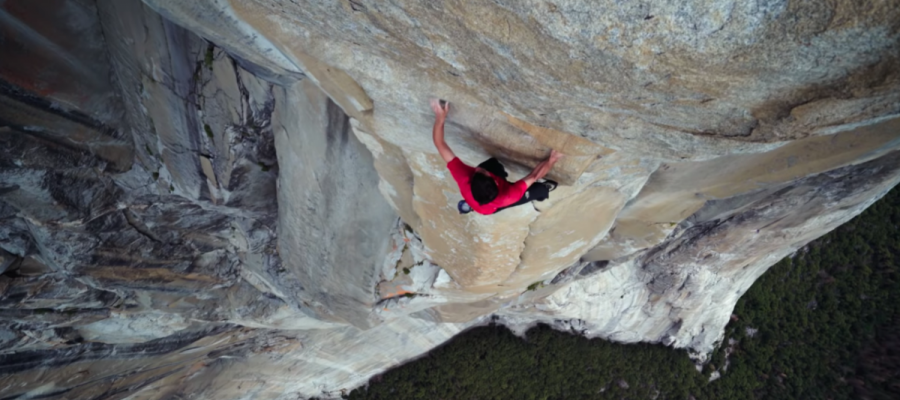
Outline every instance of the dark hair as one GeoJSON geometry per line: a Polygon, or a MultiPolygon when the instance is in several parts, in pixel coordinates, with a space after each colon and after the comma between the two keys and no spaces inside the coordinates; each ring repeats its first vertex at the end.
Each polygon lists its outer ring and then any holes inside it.
{"type": "Polygon", "coordinates": [[[480,173],[476,173],[470,180],[470,184],[473,198],[480,204],[483,205],[488,204],[496,198],[498,194],[498,188],[496,183],[492,177],[480,173]]]}

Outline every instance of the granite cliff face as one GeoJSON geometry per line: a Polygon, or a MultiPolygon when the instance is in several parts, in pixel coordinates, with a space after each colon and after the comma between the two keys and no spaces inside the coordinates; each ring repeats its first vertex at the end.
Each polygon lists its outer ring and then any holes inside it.
{"type": "Polygon", "coordinates": [[[54,0],[51,13],[46,3],[0,1],[0,267],[0,398],[202,398],[287,399],[336,396],[390,367],[428,351],[464,329],[494,319],[521,330],[539,321],[609,340],[657,342],[691,350],[699,360],[717,345],[736,301],[771,264],[858,214],[900,180],[900,2],[734,2],[718,0],[619,4],[576,1],[308,2],[269,0],[54,0]],[[447,139],[462,160],[472,163],[498,156],[517,179],[555,148],[568,155],[549,175],[562,183],[549,200],[488,217],[456,213],[457,188],[431,143],[429,97],[452,101],[447,139]]]}

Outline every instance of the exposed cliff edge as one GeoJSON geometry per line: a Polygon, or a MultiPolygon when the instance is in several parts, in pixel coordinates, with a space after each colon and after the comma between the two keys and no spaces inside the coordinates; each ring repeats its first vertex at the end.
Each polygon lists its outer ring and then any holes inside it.
{"type": "Polygon", "coordinates": [[[815,6],[780,0],[761,4],[723,1],[621,5],[587,2],[315,2],[199,0],[59,0],[54,13],[27,2],[0,3],[0,106],[0,397],[163,398],[189,394],[194,398],[277,399],[336,396],[388,368],[427,351],[466,328],[496,318],[517,330],[538,321],[621,342],[647,341],[689,349],[699,358],[716,346],[737,300],[770,265],[858,214],[900,181],[900,2],[861,5],[844,0],[815,6]],[[446,138],[463,160],[473,164],[495,155],[519,178],[553,148],[569,154],[550,174],[562,184],[548,200],[489,217],[456,213],[457,188],[431,143],[429,97],[453,101],[446,138]]]}

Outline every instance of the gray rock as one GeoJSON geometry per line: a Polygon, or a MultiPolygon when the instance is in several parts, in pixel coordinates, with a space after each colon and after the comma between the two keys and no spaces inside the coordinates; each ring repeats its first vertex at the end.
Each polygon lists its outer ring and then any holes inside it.
{"type": "Polygon", "coordinates": [[[863,7],[849,0],[817,5],[772,1],[761,4],[716,0],[622,4],[615,2],[352,2],[67,0],[50,12],[23,4],[18,11],[0,10],[0,52],[0,289],[0,397],[95,398],[120,396],[271,399],[337,397],[389,368],[434,348],[464,329],[494,318],[520,331],[538,322],[608,340],[653,342],[690,350],[700,360],[719,342],[735,302],[773,263],[861,212],[900,181],[900,46],[896,0],[863,7]],[[458,190],[431,143],[431,97],[452,101],[446,137],[459,157],[472,165],[492,155],[502,160],[514,180],[525,174],[553,148],[568,154],[549,175],[562,183],[547,200],[488,217],[457,214],[458,190]]]}

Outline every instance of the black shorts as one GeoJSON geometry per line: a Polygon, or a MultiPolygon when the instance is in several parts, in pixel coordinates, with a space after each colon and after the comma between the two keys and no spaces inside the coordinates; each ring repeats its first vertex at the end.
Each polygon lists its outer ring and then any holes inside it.
{"type": "MultiPolygon", "coordinates": [[[[509,208],[525,204],[532,201],[542,201],[549,198],[550,186],[541,182],[537,182],[530,186],[524,194],[517,202],[505,207],[499,208],[495,213],[503,210],[509,208]]],[[[502,164],[497,159],[492,157],[477,166],[501,178],[506,179],[508,174],[502,164]]]]}

